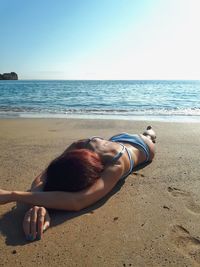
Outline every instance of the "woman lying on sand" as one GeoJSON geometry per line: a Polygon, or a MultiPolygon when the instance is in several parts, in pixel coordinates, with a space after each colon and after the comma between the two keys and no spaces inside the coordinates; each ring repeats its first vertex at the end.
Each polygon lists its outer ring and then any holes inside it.
{"type": "Polygon", "coordinates": [[[23,228],[27,239],[31,241],[37,238],[40,239],[43,233],[50,225],[50,218],[47,209],[53,209],[73,211],[79,211],[93,204],[110,192],[120,179],[123,179],[132,173],[133,169],[137,166],[151,161],[154,157],[155,151],[155,133],[150,125],[142,135],[131,135],[127,133],[118,134],[112,137],[108,140],[96,136],[88,139],[79,140],[73,143],[58,157],[51,162],[45,171],[34,180],[30,192],[0,190],[0,204],[4,204],[16,201],[32,205],[32,207],[26,212],[23,223],[23,228]]]}

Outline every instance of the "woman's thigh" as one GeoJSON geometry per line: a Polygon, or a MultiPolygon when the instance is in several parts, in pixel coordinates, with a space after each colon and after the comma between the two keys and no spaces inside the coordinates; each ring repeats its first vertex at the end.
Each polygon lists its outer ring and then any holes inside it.
{"type": "Polygon", "coordinates": [[[150,159],[151,161],[154,157],[155,155],[155,144],[147,137],[141,134],[142,135],[140,135],[144,142],[148,145],[150,152],[150,159]]]}

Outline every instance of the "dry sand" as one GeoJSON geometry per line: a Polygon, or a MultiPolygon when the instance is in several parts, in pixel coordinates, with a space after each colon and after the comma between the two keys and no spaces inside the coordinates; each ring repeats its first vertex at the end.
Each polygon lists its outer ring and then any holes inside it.
{"type": "MultiPolygon", "coordinates": [[[[32,242],[27,242],[22,231],[22,221],[25,207],[21,206],[16,207],[15,203],[8,204],[0,207],[0,265],[5,266],[155,266],[200,266],[200,177],[199,170],[200,124],[168,123],[152,122],[157,134],[157,154],[153,163],[134,173],[127,178],[124,184],[119,184],[109,196],[85,211],[79,213],[57,212],[52,215],[52,226],[44,235],[43,240],[32,242]]],[[[50,160],[63,151],[66,146],[76,139],[93,135],[99,135],[107,138],[116,133],[125,131],[135,133],[142,131],[148,122],[97,120],[38,119],[0,120],[0,146],[1,150],[0,181],[0,187],[7,189],[27,190],[35,176],[45,168],[50,160]]]]}

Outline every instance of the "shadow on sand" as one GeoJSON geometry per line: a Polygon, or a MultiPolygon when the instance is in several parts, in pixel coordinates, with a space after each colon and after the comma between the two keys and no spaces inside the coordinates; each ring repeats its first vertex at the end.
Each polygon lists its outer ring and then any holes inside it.
{"type": "MultiPolygon", "coordinates": [[[[25,238],[22,227],[22,224],[25,212],[27,211],[27,206],[23,204],[18,204],[15,206],[9,211],[2,215],[0,219],[0,231],[2,235],[6,237],[5,241],[6,245],[11,246],[21,245],[22,246],[27,244],[28,242],[25,238]]],[[[51,227],[57,226],[57,225],[61,224],[66,221],[82,215],[88,213],[90,213],[95,210],[102,206],[110,197],[119,191],[124,183],[124,180],[118,182],[118,183],[112,191],[105,197],[93,205],[78,212],[73,212],[53,210],[50,210],[51,223],[51,227]]]]}

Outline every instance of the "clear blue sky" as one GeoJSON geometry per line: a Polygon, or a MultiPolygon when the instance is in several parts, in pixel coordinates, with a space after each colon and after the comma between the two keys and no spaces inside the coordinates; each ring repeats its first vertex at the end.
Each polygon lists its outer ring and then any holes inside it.
{"type": "Polygon", "coordinates": [[[200,6],[200,0],[56,0],[0,0],[0,73],[16,71],[21,79],[200,79],[200,41],[199,34],[200,18],[199,14],[200,6]]]}

